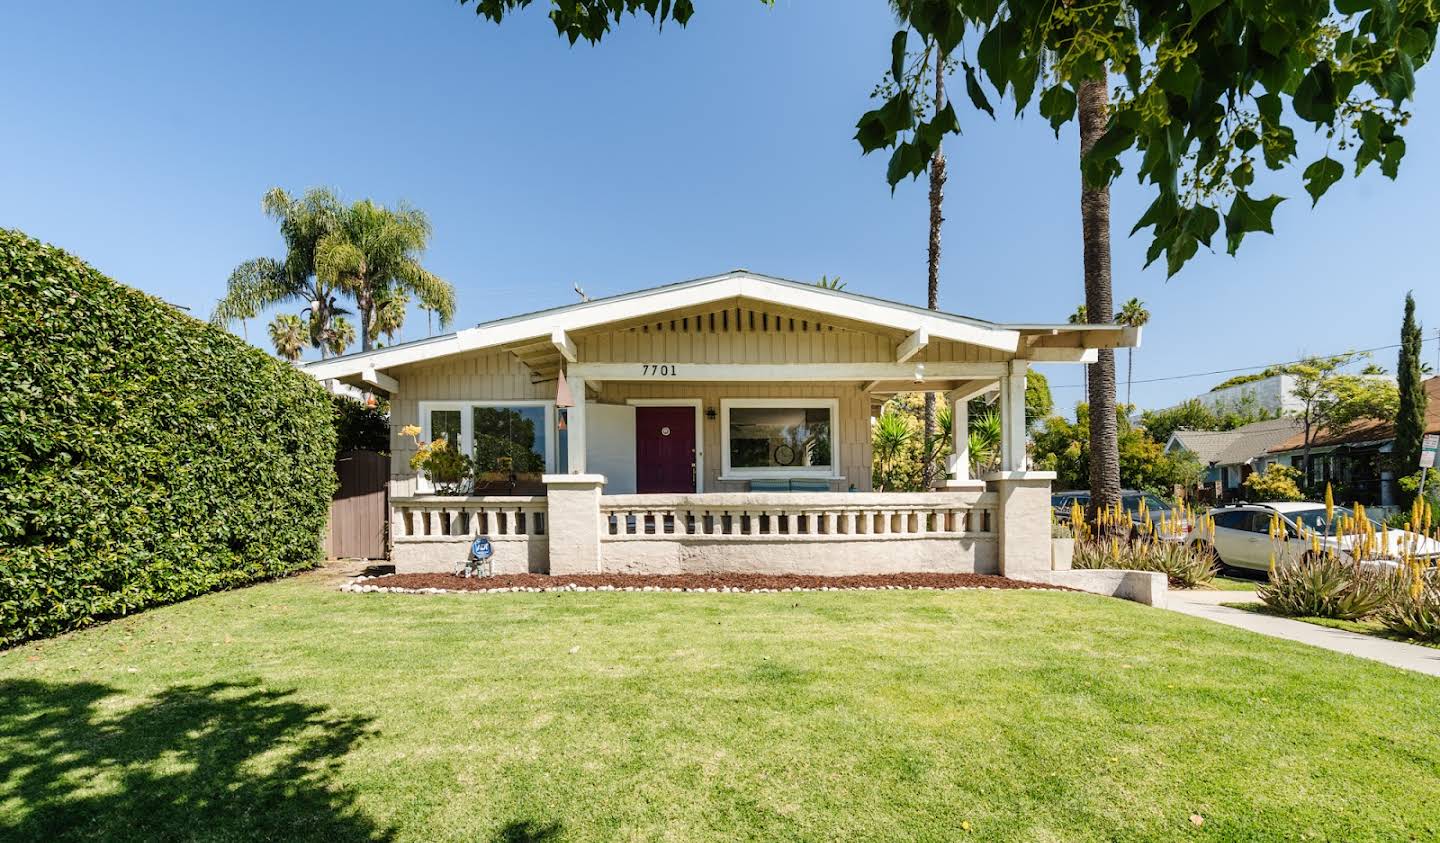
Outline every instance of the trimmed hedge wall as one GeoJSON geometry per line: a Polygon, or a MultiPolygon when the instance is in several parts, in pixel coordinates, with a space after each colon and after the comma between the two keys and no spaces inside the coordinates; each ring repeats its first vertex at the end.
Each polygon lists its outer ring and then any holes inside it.
{"type": "Polygon", "coordinates": [[[312,567],[319,559],[333,489],[336,436],[330,397],[314,379],[225,332],[112,280],[67,253],[12,230],[0,229],[0,647],[81,626],[92,621],[312,567]]]}

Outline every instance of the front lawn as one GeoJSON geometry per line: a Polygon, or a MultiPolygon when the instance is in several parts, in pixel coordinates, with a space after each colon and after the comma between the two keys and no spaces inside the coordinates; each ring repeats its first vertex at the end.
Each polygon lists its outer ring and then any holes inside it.
{"type": "Polygon", "coordinates": [[[928,840],[1435,839],[1439,833],[1440,681],[1132,603],[1063,592],[903,591],[760,594],[584,593],[461,595],[341,594],[311,576],[205,597],[86,631],[0,653],[0,838],[20,840],[230,839],[323,840],[924,839],[928,840]]]}

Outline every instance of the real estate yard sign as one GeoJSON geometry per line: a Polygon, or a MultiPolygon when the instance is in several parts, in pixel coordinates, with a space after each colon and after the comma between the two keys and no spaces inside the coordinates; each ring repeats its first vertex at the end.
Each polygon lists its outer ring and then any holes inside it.
{"type": "Polygon", "coordinates": [[[1440,453],[1440,434],[1427,434],[1422,439],[1422,447],[1420,456],[1421,478],[1419,488],[1419,494],[1423,499],[1428,473],[1428,469],[1435,466],[1437,459],[1437,453],[1440,453]]]}

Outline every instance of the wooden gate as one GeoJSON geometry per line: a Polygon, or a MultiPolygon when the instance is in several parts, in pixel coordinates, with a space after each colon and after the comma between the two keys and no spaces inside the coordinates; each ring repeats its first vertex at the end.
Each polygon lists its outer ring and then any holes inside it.
{"type": "Polygon", "coordinates": [[[388,455],[370,451],[354,450],[341,453],[337,458],[336,464],[339,486],[332,501],[325,550],[328,558],[387,559],[388,489],[390,459],[388,455]]]}

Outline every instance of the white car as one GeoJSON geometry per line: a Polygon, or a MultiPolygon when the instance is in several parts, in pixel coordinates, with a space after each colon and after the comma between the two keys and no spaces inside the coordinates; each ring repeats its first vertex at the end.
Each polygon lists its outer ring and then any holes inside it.
{"type": "MultiPolygon", "coordinates": [[[[1355,542],[1353,538],[1335,538],[1326,520],[1326,510],[1324,504],[1303,502],[1279,502],[1262,504],[1242,504],[1215,508],[1208,512],[1214,523],[1213,550],[1219,563],[1228,567],[1268,572],[1272,554],[1279,560],[1286,557],[1298,559],[1311,549],[1311,540],[1300,535],[1319,534],[1322,547],[1339,550],[1346,559],[1355,542]],[[1278,512],[1286,535],[1284,551],[1270,535],[1272,519],[1278,512]]],[[[1377,538],[1388,532],[1388,555],[1377,548],[1366,561],[1395,565],[1406,549],[1425,562],[1440,557],[1440,542],[1375,524],[1377,538]]],[[[1197,529],[1186,539],[1189,544],[1212,544],[1212,537],[1197,529]]],[[[1348,508],[1336,506],[1334,510],[1337,521],[1342,518],[1353,519],[1356,515],[1348,508]]]]}

